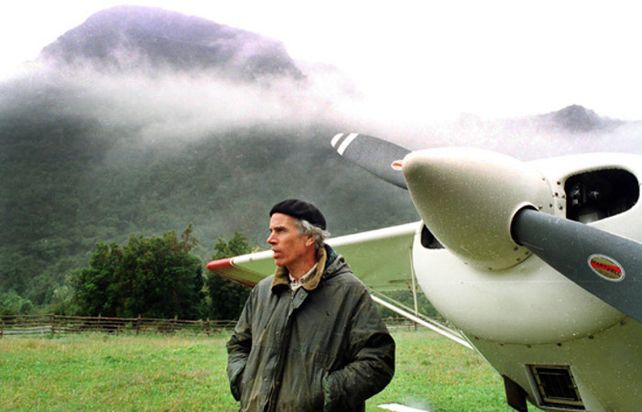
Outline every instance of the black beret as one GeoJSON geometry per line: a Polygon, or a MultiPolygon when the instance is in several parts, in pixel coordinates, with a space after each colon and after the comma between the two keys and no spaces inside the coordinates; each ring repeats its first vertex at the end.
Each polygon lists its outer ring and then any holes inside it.
{"type": "Polygon", "coordinates": [[[308,221],[311,224],[325,230],[326,228],[326,221],[323,215],[317,207],[310,203],[301,200],[293,199],[288,199],[274,205],[270,212],[270,217],[275,213],[280,213],[308,221]]]}

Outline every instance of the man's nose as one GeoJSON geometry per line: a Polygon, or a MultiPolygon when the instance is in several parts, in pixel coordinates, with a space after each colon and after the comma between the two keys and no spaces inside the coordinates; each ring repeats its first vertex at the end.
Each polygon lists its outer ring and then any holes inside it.
{"type": "Polygon", "coordinates": [[[275,240],[273,232],[272,234],[271,232],[266,240],[267,243],[271,244],[275,243],[275,240]]]}

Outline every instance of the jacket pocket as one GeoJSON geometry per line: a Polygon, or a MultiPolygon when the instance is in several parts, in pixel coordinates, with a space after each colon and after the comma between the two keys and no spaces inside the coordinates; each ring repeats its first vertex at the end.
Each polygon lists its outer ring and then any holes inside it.
{"type": "Polygon", "coordinates": [[[244,373],[244,367],[238,370],[230,379],[230,389],[235,400],[239,401],[241,398],[243,386],[242,382],[244,373]]]}
{"type": "Polygon", "coordinates": [[[345,371],[340,370],[329,372],[324,376],[322,381],[324,400],[323,412],[355,412],[365,410],[365,401],[359,398],[357,394],[346,388],[346,380],[345,371]]]}
{"type": "Polygon", "coordinates": [[[333,412],[337,410],[337,406],[341,404],[340,399],[336,399],[338,394],[336,388],[336,384],[334,381],[332,372],[328,372],[326,371],[323,375],[321,383],[322,384],[323,402],[323,412],[333,412]]]}

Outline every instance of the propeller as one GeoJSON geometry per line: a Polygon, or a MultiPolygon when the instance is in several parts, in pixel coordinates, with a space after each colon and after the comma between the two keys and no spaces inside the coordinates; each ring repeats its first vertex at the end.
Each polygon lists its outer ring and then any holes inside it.
{"type": "Polygon", "coordinates": [[[407,149],[389,142],[375,137],[354,133],[339,133],[333,137],[331,144],[339,154],[378,177],[403,189],[407,189],[406,183],[401,172],[401,161],[410,151],[407,149]]]}
{"type": "Polygon", "coordinates": [[[588,225],[525,208],[517,213],[513,220],[512,227],[513,238],[520,244],[526,247],[559,272],[592,294],[631,317],[642,322],[642,244],[588,225]]]}
{"type": "Polygon", "coordinates": [[[447,148],[411,152],[404,148],[375,137],[351,133],[335,135],[331,143],[339,154],[386,181],[408,190],[422,219],[438,240],[452,252],[468,263],[489,271],[502,270],[520,263],[532,252],[560,273],[589,292],[632,318],[642,322],[642,244],[588,225],[552,215],[552,193],[546,180],[528,164],[504,155],[475,149],[447,148]]]}

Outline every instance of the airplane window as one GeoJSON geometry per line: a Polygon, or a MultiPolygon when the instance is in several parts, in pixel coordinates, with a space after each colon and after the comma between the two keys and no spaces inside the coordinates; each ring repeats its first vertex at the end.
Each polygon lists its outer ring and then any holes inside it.
{"type": "Polygon", "coordinates": [[[639,199],[639,182],[633,174],[625,170],[619,169],[605,169],[580,174],[569,177],[566,181],[565,185],[567,209],[567,218],[584,223],[595,221],[621,213],[633,207],[639,199]]]}

